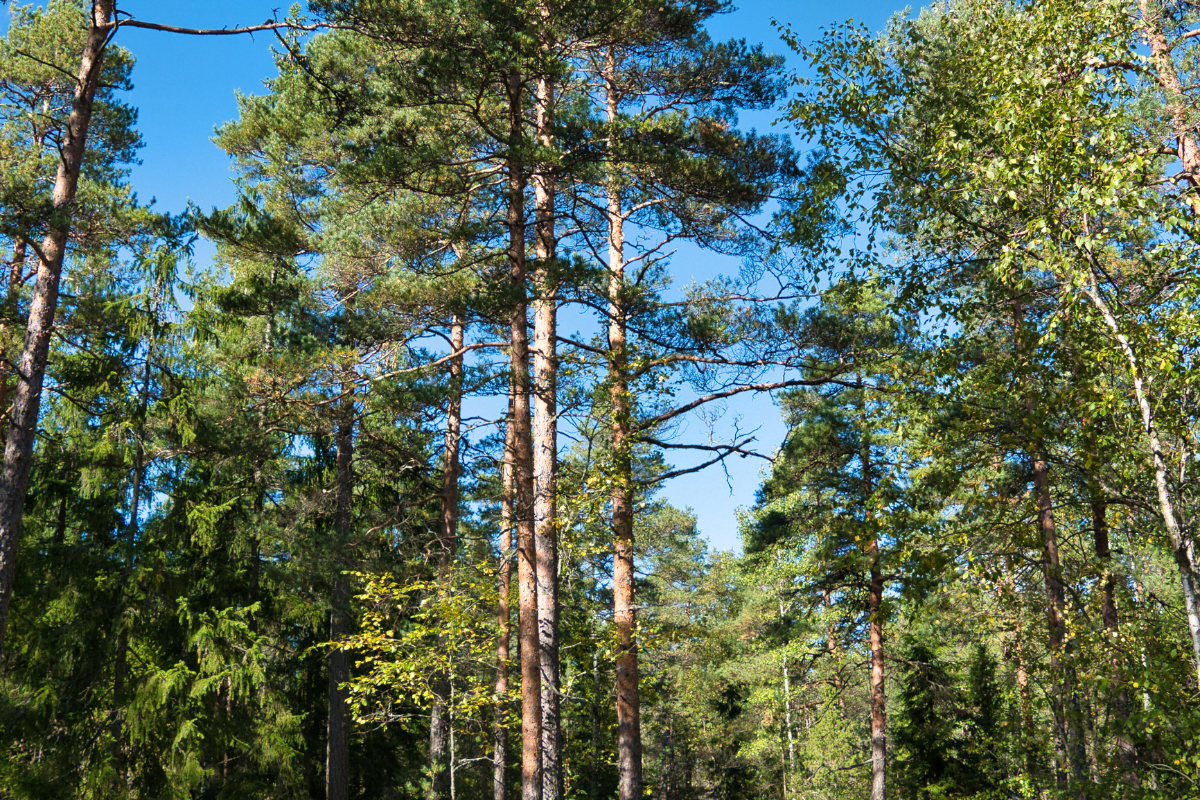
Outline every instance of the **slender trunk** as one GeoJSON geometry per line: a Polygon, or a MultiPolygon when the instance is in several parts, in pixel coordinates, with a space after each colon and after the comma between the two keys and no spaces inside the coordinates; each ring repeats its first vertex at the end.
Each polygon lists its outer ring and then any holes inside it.
{"type": "MultiPolygon", "coordinates": [[[[825,631],[828,651],[832,657],[836,666],[831,675],[830,682],[835,690],[836,704],[839,710],[844,711],[845,707],[844,686],[840,671],[841,651],[835,626],[832,622],[827,622],[825,631]]],[[[822,590],[823,603],[828,612],[832,612],[833,606],[832,592],[828,590],[822,590]]]]}
{"type": "Polygon", "coordinates": [[[93,0],[91,22],[83,50],[71,111],[61,144],[59,165],[53,190],[49,232],[43,240],[22,351],[17,368],[17,382],[0,481],[0,651],[3,647],[15,571],[15,562],[30,471],[49,346],[59,294],[59,286],[67,240],[71,226],[71,214],[86,148],[86,140],[109,29],[105,27],[113,16],[115,0],[93,0]]]}
{"type": "MultiPolygon", "coordinates": [[[[449,792],[450,800],[457,800],[456,763],[456,740],[454,728],[454,690],[453,681],[451,680],[449,686],[450,707],[449,716],[449,792]]],[[[453,662],[452,654],[449,663],[450,667],[449,672],[453,676],[453,662]]]]}
{"type": "Polygon", "coordinates": [[[8,344],[12,326],[16,324],[20,288],[28,255],[28,239],[19,235],[14,241],[14,252],[8,276],[2,317],[0,317],[0,448],[6,443],[8,426],[8,400],[11,389],[12,372],[8,365],[10,360],[8,344]]]}
{"type": "Polygon", "coordinates": [[[593,694],[591,708],[591,764],[589,790],[589,800],[599,800],[600,792],[600,738],[601,682],[600,651],[598,647],[593,650],[592,663],[593,694]]]}
{"type": "MultiPolygon", "coordinates": [[[[1049,661],[1052,673],[1061,678],[1054,704],[1056,761],[1055,773],[1057,786],[1064,789],[1068,778],[1064,770],[1069,763],[1076,781],[1082,780],[1084,766],[1082,754],[1083,741],[1074,688],[1073,669],[1064,660],[1066,643],[1065,596],[1049,476],[1049,466],[1042,452],[1042,442],[1035,442],[1031,448],[1033,479],[1044,574],[1049,641],[1049,661]]],[[[1012,301],[1014,329],[1014,344],[1026,387],[1023,399],[1028,418],[1035,418],[1039,410],[1031,388],[1033,377],[1029,355],[1026,351],[1024,332],[1024,306],[1015,296],[1012,301]]]]}
{"type": "Polygon", "coordinates": [[[1024,639],[1022,625],[1020,619],[1020,610],[1018,610],[1017,626],[1014,635],[1017,664],[1017,682],[1022,725],[1021,734],[1021,748],[1024,758],[1024,767],[1027,774],[1032,780],[1036,772],[1036,764],[1034,760],[1032,702],[1027,661],[1024,649],[1024,639]]]}
{"type": "MultiPolygon", "coordinates": [[[[334,530],[336,538],[330,617],[330,640],[337,643],[351,632],[349,582],[343,572],[349,565],[345,563],[346,553],[351,534],[353,477],[352,465],[355,416],[354,402],[352,394],[342,401],[342,407],[335,438],[336,452],[336,477],[334,530]]],[[[328,716],[327,732],[326,800],[349,800],[349,715],[348,692],[344,685],[349,681],[350,658],[344,649],[332,649],[329,656],[328,716]]]]}
{"type": "Polygon", "coordinates": [[[134,461],[130,482],[130,507],[126,533],[121,615],[114,664],[113,721],[114,755],[119,757],[120,743],[122,736],[122,712],[128,702],[126,698],[128,671],[128,629],[124,608],[130,601],[129,593],[134,573],[137,541],[139,533],[140,500],[145,473],[145,450],[144,446],[145,426],[150,397],[152,364],[154,348],[152,340],[147,346],[134,435],[134,461]]]}
{"type": "MultiPolygon", "coordinates": [[[[461,315],[456,314],[451,326],[451,350],[459,355],[451,357],[450,368],[442,495],[442,508],[438,554],[439,560],[439,584],[443,587],[451,586],[454,561],[457,553],[457,543],[461,417],[461,383],[463,367],[462,349],[464,342],[464,327],[461,315]]],[[[431,798],[445,798],[451,794],[453,764],[449,752],[450,736],[448,695],[449,697],[451,676],[447,670],[434,677],[430,730],[431,798]]],[[[443,657],[447,657],[448,643],[439,636],[439,644],[443,657]]]]}
{"type": "MultiPolygon", "coordinates": [[[[795,747],[792,714],[790,676],[786,652],[782,659],[782,672],[784,691],[784,711],[786,734],[788,745],[788,754],[786,772],[794,772],[795,766],[795,747]]],[[[779,605],[780,618],[782,625],[785,615],[785,604],[781,601],[779,605]]],[[[785,800],[786,800],[786,787],[785,789],[785,800]]]]}
{"type": "MultiPolygon", "coordinates": [[[[1126,782],[1135,785],[1139,782],[1134,770],[1137,762],[1136,746],[1126,730],[1129,707],[1129,699],[1121,656],[1116,646],[1119,628],[1119,618],[1115,598],[1115,586],[1107,520],[1107,504],[1105,496],[1094,474],[1089,471],[1088,478],[1089,501],[1091,513],[1095,554],[1103,570],[1102,587],[1103,596],[1102,615],[1103,627],[1114,649],[1112,663],[1112,685],[1117,690],[1111,701],[1110,716],[1116,723],[1116,752],[1126,782]]],[[[1085,425],[1089,427],[1088,450],[1093,462],[1099,464],[1093,438],[1090,432],[1090,420],[1085,420],[1085,425]]]]}
{"type": "MultiPolygon", "coordinates": [[[[871,800],[886,800],[886,772],[887,764],[885,662],[883,634],[883,610],[884,578],[881,570],[879,538],[874,526],[874,514],[867,510],[867,523],[872,526],[867,551],[870,564],[870,578],[867,601],[871,655],[871,754],[872,765],[871,800]]],[[[860,457],[864,496],[864,506],[869,509],[874,489],[874,477],[864,398],[860,408],[862,413],[861,448],[860,457]]],[[[858,383],[860,393],[864,391],[861,378],[858,383]]]]}
{"type": "MultiPolygon", "coordinates": [[[[615,175],[610,178],[607,197],[609,276],[608,375],[610,387],[612,438],[612,529],[614,540],[613,585],[614,618],[618,636],[616,681],[618,734],[617,746],[619,781],[619,800],[634,800],[641,797],[643,784],[638,655],[637,650],[633,520],[632,419],[627,342],[628,310],[625,299],[624,214],[618,181],[615,175]]],[[[606,114],[609,122],[617,120],[620,100],[615,80],[615,56],[610,50],[605,61],[606,114]]]]}
{"type": "Polygon", "coordinates": [[[58,512],[54,531],[53,542],[57,552],[61,552],[61,548],[65,545],[65,539],[67,516],[67,494],[64,492],[60,497],[58,512]]]}
{"type": "Polygon", "coordinates": [[[1101,293],[1095,270],[1090,270],[1085,292],[1118,343],[1127,361],[1142,419],[1142,429],[1151,450],[1159,510],[1172,548],[1183,592],[1189,634],[1191,638],[1198,685],[1200,685],[1200,599],[1196,596],[1200,588],[1196,567],[1194,544],[1184,533],[1178,519],[1171,496],[1167,467],[1142,365],[1111,309],[1101,293]]]}
{"type": "MultiPolygon", "coordinates": [[[[563,786],[561,757],[558,595],[558,543],[556,513],[557,445],[557,303],[555,195],[556,189],[553,167],[543,161],[533,173],[537,270],[537,295],[534,307],[534,411],[533,434],[534,511],[537,566],[542,718],[541,751],[543,778],[543,800],[559,800],[563,786]]],[[[556,90],[550,77],[542,75],[538,80],[535,101],[536,136],[544,154],[554,146],[551,128],[556,90]]],[[[539,12],[544,22],[549,13],[545,2],[539,2],[539,12]]],[[[541,30],[550,30],[544,23],[541,30]]]]}
{"type": "Polygon", "coordinates": [[[1166,97],[1167,107],[1171,115],[1170,124],[1176,143],[1176,152],[1183,167],[1183,176],[1189,188],[1187,200],[1195,213],[1200,214],[1200,195],[1196,194],[1200,186],[1200,148],[1195,137],[1195,118],[1190,108],[1190,104],[1183,90],[1173,55],[1173,50],[1162,29],[1157,4],[1154,0],[1139,0],[1138,4],[1141,17],[1142,29],[1150,48],[1158,82],[1166,97]]]}
{"type": "Polygon", "coordinates": [[[522,681],[522,800],[541,800],[543,784],[541,758],[541,706],[536,541],[533,516],[532,435],[530,420],[530,381],[528,327],[528,306],[525,299],[527,274],[525,243],[525,168],[515,152],[521,139],[524,122],[521,105],[522,82],[520,74],[514,71],[509,74],[510,136],[508,217],[510,281],[513,299],[510,327],[510,353],[513,389],[514,444],[512,457],[517,543],[519,609],[518,619],[522,681]]]}
{"type": "Polygon", "coordinates": [[[502,466],[501,523],[500,542],[497,659],[494,710],[495,721],[493,747],[493,800],[508,800],[506,772],[508,753],[508,733],[504,722],[509,709],[508,690],[511,626],[510,600],[513,556],[514,490],[512,455],[515,446],[514,393],[510,382],[505,430],[504,460],[502,466]]]}
{"type": "MultiPolygon", "coordinates": [[[[1051,669],[1062,676],[1055,713],[1058,720],[1056,740],[1058,755],[1058,779],[1060,786],[1065,784],[1064,766],[1070,765],[1073,779],[1078,782],[1083,780],[1086,768],[1081,716],[1076,693],[1073,668],[1067,659],[1066,621],[1063,612],[1065,605],[1065,590],[1057,544],[1057,533],[1052,503],[1047,462],[1041,456],[1034,456],[1033,469],[1047,598],[1047,612],[1051,669]]],[[[1032,402],[1027,400],[1027,406],[1032,413],[1032,402]]]]}

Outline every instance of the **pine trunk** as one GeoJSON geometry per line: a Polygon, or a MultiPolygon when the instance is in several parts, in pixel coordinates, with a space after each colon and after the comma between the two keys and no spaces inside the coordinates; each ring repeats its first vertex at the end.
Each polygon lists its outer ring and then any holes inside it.
{"type": "MultiPolygon", "coordinates": [[[[614,618],[618,637],[616,673],[618,784],[618,800],[634,800],[641,797],[643,784],[638,655],[637,649],[633,517],[634,492],[632,462],[632,409],[629,385],[627,340],[628,312],[625,301],[624,218],[619,186],[614,176],[608,188],[609,274],[608,376],[610,387],[612,438],[612,530],[614,541],[613,581],[614,618]]],[[[619,96],[615,81],[615,60],[611,51],[605,62],[605,79],[608,121],[613,123],[618,117],[619,96]]]]}
{"type": "Polygon", "coordinates": [[[1142,30],[1149,45],[1159,85],[1166,95],[1167,104],[1171,117],[1171,129],[1176,141],[1176,153],[1183,168],[1182,175],[1190,189],[1187,200],[1195,213],[1200,214],[1200,196],[1197,192],[1200,187],[1200,146],[1197,142],[1191,106],[1184,92],[1174,59],[1172,43],[1168,42],[1162,27],[1158,4],[1152,0],[1139,0],[1138,5],[1141,16],[1142,30]]]}
{"type": "Polygon", "coordinates": [[[1051,671],[1060,677],[1055,710],[1056,724],[1057,780],[1061,788],[1066,782],[1065,767],[1069,765],[1074,779],[1078,781],[1082,779],[1082,735],[1078,729],[1080,721],[1074,693],[1073,671],[1065,661],[1066,651],[1065,591],[1057,543],[1057,533],[1049,482],[1048,465],[1044,458],[1036,456],[1033,463],[1033,472],[1046,591],[1051,671]]]}
{"type": "Polygon", "coordinates": [[[498,626],[496,680],[494,698],[493,777],[493,800],[508,800],[507,784],[508,734],[504,721],[508,713],[509,669],[511,630],[510,603],[513,559],[514,487],[512,464],[515,436],[513,387],[510,382],[505,432],[504,461],[502,467],[501,524],[498,600],[498,626]]]}
{"type": "Polygon", "coordinates": [[[873,466],[863,383],[860,377],[858,384],[860,395],[861,426],[860,461],[863,489],[864,517],[871,529],[867,552],[870,564],[870,575],[867,603],[871,657],[870,661],[871,711],[871,761],[872,765],[871,800],[886,800],[887,751],[886,720],[885,663],[883,624],[884,577],[881,569],[879,537],[874,527],[875,523],[871,500],[875,488],[873,466]]]}
{"type": "Polygon", "coordinates": [[[1017,663],[1017,678],[1021,723],[1021,735],[1020,746],[1023,757],[1023,765],[1028,777],[1032,780],[1036,773],[1034,733],[1032,710],[1032,701],[1027,660],[1024,647],[1023,628],[1020,619],[1020,610],[1019,608],[1014,640],[1017,663]]]}
{"type": "MultiPolygon", "coordinates": [[[[336,539],[330,617],[330,642],[340,641],[351,632],[349,581],[343,573],[348,566],[345,561],[352,526],[353,458],[353,438],[355,415],[353,395],[344,398],[335,438],[336,454],[336,477],[334,531],[336,539]]],[[[349,731],[350,725],[347,683],[350,678],[350,657],[345,650],[333,649],[329,656],[328,714],[327,729],[326,782],[326,800],[349,800],[349,731]]]]}
{"type": "MultiPolygon", "coordinates": [[[[1109,715],[1116,723],[1116,754],[1126,782],[1135,785],[1140,784],[1135,769],[1137,761],[1136,746],[1125,729],[1129,708],[1129,699],[1121,656],[1117,644],[1119,632],[1119,618],[1116,603],[1116,584],[1112,560],[1107,517],[1107,500],[1092,467],[1086,471],[1093,535],[1093,541],[1096,557],[1103,570],[1102,583],[1102,623],[1113,650],[1111,684],[1116,690],[1110,701],[1109,715]]],[[[1092,464],[1100,464],[1091,418],[1084,418],[1087,457],[1092,464]]]]}
{"type": "Polygon", "coordinates": [[[508,164],[509,197],[508,210],[510,283],[514,297],[510,321],[510,365],[512,374],[514,439],[512,466],[514,485],[514,513],[517,535],[519,613],[518,620],[522,682],[522,800],[541,800],[543,784],[541,758],[541,705],[537,576],[537,555],[533,512],[532,435],[530,419],[530,359],[528,335],[528,305],[525,299],[527,275],[525,240],[525,166],[514,153],[522,137],[524,121],[521,101],[522,77],[515,71],[509,74],[510,134],[513,151],[508,164]]]}
{"type": "MultiPolygon", "coordinates": [[[[450,358],[450,385],[448,397],[439,546],[439,584],[443,587],[450,585],[457,551],[457,535],[459,492],[459,459],[461,424],[461,384],[463,368],[462,350],[464,342],[464,328],[461,316],[456,315],[451,326],[451,346],[453,353],[460,354],[450,358]]],[[[446,670],[434,678],[430,734],[431,797],[440,800],[450,796],[452,766],[450,752],[451,733],[448,701],[452,676],[446,670]]],[[[438,642],[444,657],[448,644],[443,640],[438,642]]]]}
{"type": "MultiPolygon", "coordinates": [[[[1033,480],[1046,595],[1046,609],[1049,639],[1049,664],[1053,675],[1058,679],[1057,696],[1052,704],[1055,724],[1055,780],[1061,791],[1066,788],[1068,764],[1075,782],[1082,781],[1084,766],[1084,744],[1074,685],[1074,672],[1066,658],[1065,587],[1063,583],[1049,475],[1049,466],[1041,451],[1042,442],[1034,442],[1031,447],[1033,480]]],[[[1028,418],[1035,419],[1039,409],[1032,388],[1034,378],[1030,355],[1026,350],[1024,307],[1020,299],[1015,297],[1011,301],[1013,313],[1013,341],[1024,387],[1024,406],[1028,418]]]]}
{"type": "Polygon", "coordinates": [[[67,240],[71,229],[71,215],[86,150],[86,142],[105,49],[110,31],[107,26],[114,14],[115,0],[95,0],[92,5],[90,25],[83,50],[71,110],[60,148],[61,155],[51,199],[53,212],[50,217],[50,228],[43,242],[22,351],[18,364],[16,388],[5,446],[3,471],[0,475],[0,653],[3,649],[15,571],[15,564],[39,414],[40,402],[50,342],[59,295],[60,281],[67,240]]]}
{"type": "Polygon", "coordinates": [[[14,250],[7,281],[3,312],[0,322],[0,449],[4,446],[7,438],[8,422],[8,400],[12,387],[12,374],[8,344],[10,337],[10,326],[14,325],[17,319],[19,294],[28,255],[29,244],[27,239],[19,235],[14,242],[14,250]]]}

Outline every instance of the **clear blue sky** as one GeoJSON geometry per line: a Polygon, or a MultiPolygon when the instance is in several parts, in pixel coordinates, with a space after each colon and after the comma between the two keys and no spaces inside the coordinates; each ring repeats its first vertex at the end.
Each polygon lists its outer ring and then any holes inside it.
{"type": "MultiPolygon", "coordinates": [[[[160,210],[182,211],[189,199],[203,208],[228,205],[233,198],[227,159],[210,141],[215,126],[236,116],[235,92],[259,93],[274,70],[270,49],[275,37],[269,34],[231,37],[190,37],[125,28],[118,41],[137,56],[132,100],[139,109],[139,127],[145,140],[141,166],[134,170],[133,185],[142,199],[156,198],[160,210]]],[[[890,0],[847,0],[839,3],[744,1],[734,12],[719,18],[711,30],[715,38],[745,38],[778,53],[785,50],[770,22],[773,17],[792,26],[805,42],[818,37],[822,27],[852,19],[878,30],[901,5],[890,0]]],[[[716,548],[737,548],[736,508],[752,504],[764,461],[735,459],[728,464],[729,483],[720,467],[677,479],[666,487],[666,496],[677,505],[692,507],[698,515],[701,529],[716,548]]],[[[123,0],[118,7],[139,19],[195,27],[227,27],[261,22],[275,12],[286,13],[290,0],[123,0]]],[[[769,453],[780,443],[784,432],[776,409],[767,397],[745,397],[730,405],[725,419],[740,418],[741,428],[757,428],[761,447],[769,453]]],[[[676,284],[705,280],[721,272],[736,272],[738,265],[709,256],[682,255],[675,260],[676,284]]],[[[743,120],[746,125],[767,128],[776,115],[765,112],[743,120]]],[[[693,434],[704,433],[697,421],[689,426],[693,434]]],[[[209,251],[202,247],[197,256],[205,259],[209,251]]]]}

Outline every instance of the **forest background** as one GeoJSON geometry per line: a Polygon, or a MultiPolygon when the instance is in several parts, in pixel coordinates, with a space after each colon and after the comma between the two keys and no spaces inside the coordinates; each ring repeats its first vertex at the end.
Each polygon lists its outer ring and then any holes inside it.
{"type": "Polygon", "coordinates": [[[0,245],[6,265],[0,335],[3,466],[0,481],[0,797],[666,798],[1200,797],[1200,607],[1195,546],[1197,220],[1200,215],[1200,8],[1192,3],[957,0],[895,15],[881,3],[837,9],[868,24],[823,19],[830,12],[699,1],[326,0],[286,10],[238,5],[60,0],[11,9],[0,51],[0,245]]]}

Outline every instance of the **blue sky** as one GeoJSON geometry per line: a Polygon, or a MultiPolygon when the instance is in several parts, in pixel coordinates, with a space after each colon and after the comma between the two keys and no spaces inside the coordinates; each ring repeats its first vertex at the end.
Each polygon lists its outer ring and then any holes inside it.
{"type": "MultiPolygon", "coordinates": [[[[215,127],[237,116],[236,92],[261,93],[274,70],[270,49],[275,37],[269,34],[229,37],[191,37],[126,28],[119,35],[119,42],[137,56],[132,101],[139,109],[139,126],[145,141],[141,164],[133,172],[133,185],[144,201],[154,197],[160,210],[181,211],[190,200],[203,208],[227,205],[234,199],[227,157],[210,142],[215,127]]],[[[771,24],[772,17],[789,24],[804,42],[818,37],[822,27],[852,19],[877,30],[902,6],[890,0],[846,0],[836,3],[745,1],[732,13],[719,17],[710,30],[715,38],[740,38],[764,43],[769,51],[786,52],[771,24]]],[[[727,473],[719,468],[673,480],[664,493],[674,504],[694,508],[702,531],[716,548],[737,548],[736,509],[752,504],[765,462],[755,459],[735,459],[727,464],[727,473]]],[[[122,0],[118,7],[137,18],[175,25],[218,28],[258,23],[278,12],[286,13],[288,3],[277,0],[122,0]]],[[[741,429],[757,429],[760,446],[768,453],[781,442],[784,432],[775,407],[767,397],[743,397],[729,405],[724,420],[738,419],[741,429]]],[[[674,259],[677,286],[723,273],[737,273],[738,263],[690,251],[674,259]]],[[[743,125],[769,128],[776,114],[765,112],[745,117],[743,125]]],[[[688,424],[692,434],[703,434],[703,426],[697,420],[688,424]]],[[[201,246],[197,257],[206,259],[211,251],[201,246]]]]}

